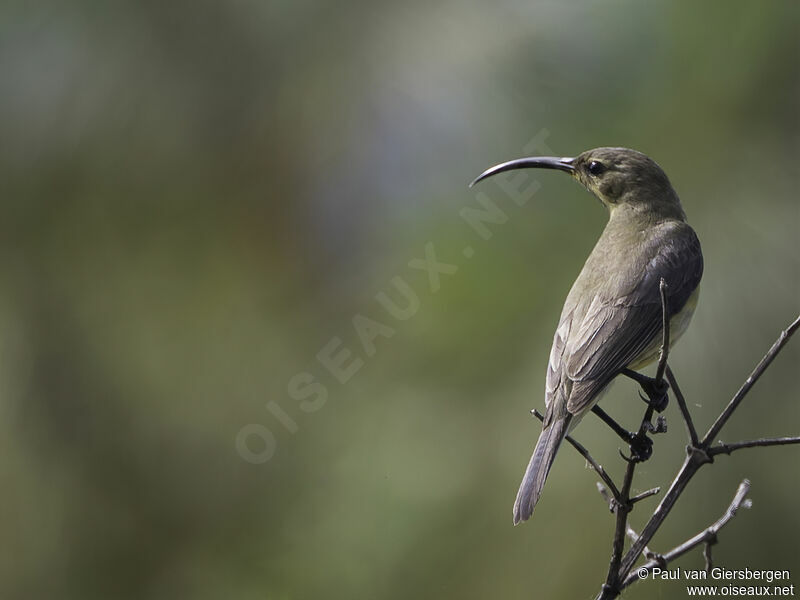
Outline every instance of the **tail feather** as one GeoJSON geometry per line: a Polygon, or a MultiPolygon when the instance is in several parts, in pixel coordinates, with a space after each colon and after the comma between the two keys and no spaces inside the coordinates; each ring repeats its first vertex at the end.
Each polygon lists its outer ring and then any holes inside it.
{"type": "Polygon", "coordinates": [[[542,430],[520,486],[513,510],[514,526],[526,520],[531,516],[540,497],[546,480],[556,454],[562,441],[566,436],[571,414],[560,418],[555,418],[542,430]]]}

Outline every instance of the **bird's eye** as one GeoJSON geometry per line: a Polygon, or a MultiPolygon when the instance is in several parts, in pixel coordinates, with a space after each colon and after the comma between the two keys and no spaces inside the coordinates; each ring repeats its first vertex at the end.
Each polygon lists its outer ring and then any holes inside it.
{"type": "Polygon", "coordinates": [[[605,171],[605,166],[601,162],[597,161],[591,161],[588,166],[588,172],[594,176],[597,176],[601,174],[605,171]]]}

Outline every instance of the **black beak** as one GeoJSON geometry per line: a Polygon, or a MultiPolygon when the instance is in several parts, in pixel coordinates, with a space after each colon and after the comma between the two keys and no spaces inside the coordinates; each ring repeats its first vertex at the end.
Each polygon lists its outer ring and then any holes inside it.
{"type": "Polygon", "coordinates": [[[471,187],[480,181],[486,178],[506,171],[529,168],[540,168],[562,170],[570,173],[574,172],[573,158],[543,157],[529,157],[509,161],[494,166],[485,171],[474,180],[470,185],[471,187]]]}

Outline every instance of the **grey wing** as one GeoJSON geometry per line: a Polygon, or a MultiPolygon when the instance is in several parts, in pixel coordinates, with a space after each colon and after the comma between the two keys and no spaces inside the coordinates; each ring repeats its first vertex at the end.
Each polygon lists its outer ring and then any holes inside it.
{"type": "Polygon", "coordinates": [[[571,323],[564,350],[564,364],[565,374],[571,384],[567,409],[572,414],[579,413],[587,407],[595,396],[623,369],[647,349],[662,332],[662,310],[659,287],[661,277],[666,281],[669,317],[681,311],[699,283],[704,268],[699,242],[693,231],[687,227],[681,235],[669,236],[652,241],[657,245],[653,257],[645,267],[645,275],[631,291],[622,297],[595,297],[579,323],[571,323]]]}

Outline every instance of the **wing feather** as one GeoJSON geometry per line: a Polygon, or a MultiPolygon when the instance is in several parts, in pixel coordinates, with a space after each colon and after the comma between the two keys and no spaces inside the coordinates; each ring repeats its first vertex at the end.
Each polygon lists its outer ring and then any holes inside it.
{"type": "Polygon", "coordinates": [[[645,274],[633,287],[624,282],[619,287],[628,287],[625,291],[602,284],[584,310],[574,307],[565,311],[555,337],[547,377],[548,397],[567,379],[572,382],[567,407],[569,412],[575,414],[585,409],[605,386],[623,369],[649,348],[661,333],[662,315],[659,287],[660,279],[664,278],[667,284],[667,295],[670,317],[681,311],[702,277],[703,263],[699,242],[692,229],[683,223],[673,223],[673,230],[660,231],[650,239],[642,250],[644,255],[653,257],[644,265],[645,274]]]}

